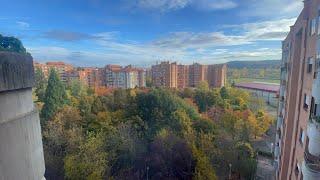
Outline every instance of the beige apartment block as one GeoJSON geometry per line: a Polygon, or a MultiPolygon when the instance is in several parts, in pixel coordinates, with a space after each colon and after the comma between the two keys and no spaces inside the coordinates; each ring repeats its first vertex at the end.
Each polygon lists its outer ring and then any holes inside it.
{"type": "Polygon", "coordinates": [[[153,65],[151,69],[152,82],[154,86],[158,87],[162,87],[177,88],[177,75],[178,77],[177,62],[171,63],[168,61],[164,61],[166,62],[162,62],[159,64],[153,65]]]}
{"type": "Polygon", "coordinates": [[[158,87],[162,87],[177,88],[182,89],[188,87],[197,87],[201,81],[209,82],[208,83],[210,87],[219,88],[225,86],[226,82],[227,66],[226,64],[206,65],[198,64],[200,63],[195,63],[191,65],[177,65],[177,63],[170,63],[168,60],[159,64],[152,66],[151,71],[151,75],[152,81],[154,86],[158,87]]]}

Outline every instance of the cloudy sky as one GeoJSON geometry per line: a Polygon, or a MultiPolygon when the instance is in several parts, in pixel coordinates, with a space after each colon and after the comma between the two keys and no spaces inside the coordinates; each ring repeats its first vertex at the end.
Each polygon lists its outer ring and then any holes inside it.
{"type": "Polygon", "coordinates": [[[1,3],[0,20],[0,34],[19,37],[27,49],[33,56],[35,60],[42,62],[56,60],[62,60],[80,66],[101,66],[112,63],[123,64],[130,64],[147,66],[161,60],[170,60],[188,64],[195,62],[208,64],[225,62],[235,60],[272,60],[281,58],[281,42],[303,7],[302,0],[9,0],[1,3]]]}

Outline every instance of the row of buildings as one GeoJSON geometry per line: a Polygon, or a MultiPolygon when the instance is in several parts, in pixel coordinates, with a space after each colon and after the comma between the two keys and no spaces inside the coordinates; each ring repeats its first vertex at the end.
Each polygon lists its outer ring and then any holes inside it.
{"type": "Polygon", "coordinates": [[[181,88],[190,87],[195,87],[202,81],[207,81],[210,87],[221,87],[225,86],[226,82],[226,78],[227,68],[226,64],[208,65],[204,65],[197,63],[190,65],[179,65],[175,62],[171,63],[169,61],[165,61],[155,65],[151,66],[151,71],[152,72],[148,73],[152,80],[153,85],[157,87],[181,88]]]}
{"type": "Polygon", "coordinates": [[[172,63],[166,61],[151,67],[151,69],[145,70],[141,68],[136,68],[130,65],[125,67],[118,65],[107,65],[103,68],[87,67],[73,67],[72,65],[61,62],[48,62],[44,64],[36,62],[34,64],[35,69],[41,69],[45,76],[48,76],[50,69],[55,69],[59,74],[61,80],[65,82],[70,82],[74,80],[79,80],[92,88],[106,87],[111,88],[122,88],[126,89],[138,87],[146,87],[146,79],[148,76],[151,80],[154,86],[159,87],[178,88],[195,87],[202,81],[207,81],[211,87],[221,87],[225,85],[226,81],[226,73],[227,69],[225,64],[215,65],[202,65],[197,63],[190,65],[178,65],[176,62],[172,63]]]}
{"type": "Polygon", "coordinates": [[[95,89],[103,87],[114,88],[122,88],[126,89],[138,87],[146,87],[146,73],[144,69],[132,67],[131,65],[124,67],[117,65],[108,65],[102,68],[90,67],[73,67],[72,65],[61,62],[48,62],[44,64],[40,63],[34,62],[35,69],[40,68],[47,78],[50,69],[55,69],[58,73],[62,81],[66,82],[70,82],[74,80],[79,80],[88,86],[95,89]]]}
{"type": "Polygon", "coordinates": [[[281,82],[280,89],[280,98],[278,110],[277,130],[274,154],[275,156],[275,164],[277,175],[277,179],[286,180],[298,180],[296,179],[316,180],[320,180],[320,0],[305,0],[303,9],[296,21],[294,25],[290,27],[290,32],[282,44],[281,82]]]}

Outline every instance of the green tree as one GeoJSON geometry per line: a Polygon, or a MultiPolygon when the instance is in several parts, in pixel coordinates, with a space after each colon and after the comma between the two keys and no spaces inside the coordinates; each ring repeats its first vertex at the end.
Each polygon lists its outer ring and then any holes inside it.
{"type": "Polygon", "coordinates": [[[198,90],[203,91],[209,91],[209,86],[207,82],[206,81],[203,81],[199,82],[199,83],[197,87],[198,90]]]}
{"type": "Polygon", "coordinates": [[[50,120],[60,107],[61,108],[67,101],[67,96],[64,85],[60,80],[57,73],[54,69],[51,69],[50,72],[44,100],[44,106],[41,112],[41,115],[42,119],[46,121],[50,120]]]}
{"type": "Polygon", "coordinates": [[[104,179],[104,175],[107,169],[108,171],[107,160],[107,153],[103,149],[104,145],[103,138],[102,134],[95,135],[90,133],[88,138],[85,142],[81,142],[80,147],[79,145],[79,150],[71,154],[66,156],[65,161],[65,165],[64,165],[66,177],[71,180],[100,180],[104,179]]]}
{"type": "Polygon", "coordinates": [[[22,42],[18,39],[13,37],[9,37],[3,36],[0,34],[0,51],[7,51],[21,53],[25,53],[23,54],[27,53],[26,50],[22,44],[22,42]]]}
{"type": "Polygon", "coordinates": [[[217,178],[214,170],[209,160],[205,154],[197,148],[193,147],[193,155],[195,159],[196,163],[195,171],[194,174],[193,179],[198,180],[216,180],[217,178]]]}
{"type": "Polygon", "coordinates": [[[224,87],[223,86],[220,90],[220,94],[223,99],[228,99],[229,98],[229,94],[226,88],[224,87]]]}
{"type": "Polygon", "coordinates": [[[38,101],[43,102],[44,102],[45,98],[46,89],[47,81],[43,72],[40,68],[36,68],[35,75],[35,92],[38,98],[38,101]]]}
{"type": "Polygon", "coordinates": [[[255,153],[252,147],[249,143],[248,143],[241,142],[237,143],[235,147],[237,160],[234,165],[234,167],[241,175],[243,177],[246,179],[250,180],[254,179],[256,170],[256,165],[257,163],[255,157],[255,153]]]}

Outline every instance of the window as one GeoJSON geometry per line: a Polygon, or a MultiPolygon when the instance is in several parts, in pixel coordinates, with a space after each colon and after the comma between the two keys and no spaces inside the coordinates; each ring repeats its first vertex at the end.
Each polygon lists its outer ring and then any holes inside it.
{"type": "Polygon", "coordinates": [[[316,34],[315,33],[316,29],[316,19],[312,19],[310,22],[310,35],[316,34]]]}
{"type": "Polygon", "coordinates": [[[313,62],[314,64],[314,60],[311,56],[309,59],[308,57],[307,71],[307,73],[311,73],[312,72],[313,62]]]}
{"type": "Polygon", "coordinates": [[[300,171],[300,166],[297,162],[296,166],[295,171],[296,176],[298,176],[300,171]]]}
{"type": "Polygon", "coordinates": [[[309,108],[310,99],[309,95],[308,97],[306,93],[304,96],[304,108],[307,109],[309,108]]]}
{"type": "Polygon", "coordinates": [[[299,139],[301,144],[303,145],[304,141],[305,134],[302,128],[300,130],[300,134],[299,139]]]}

